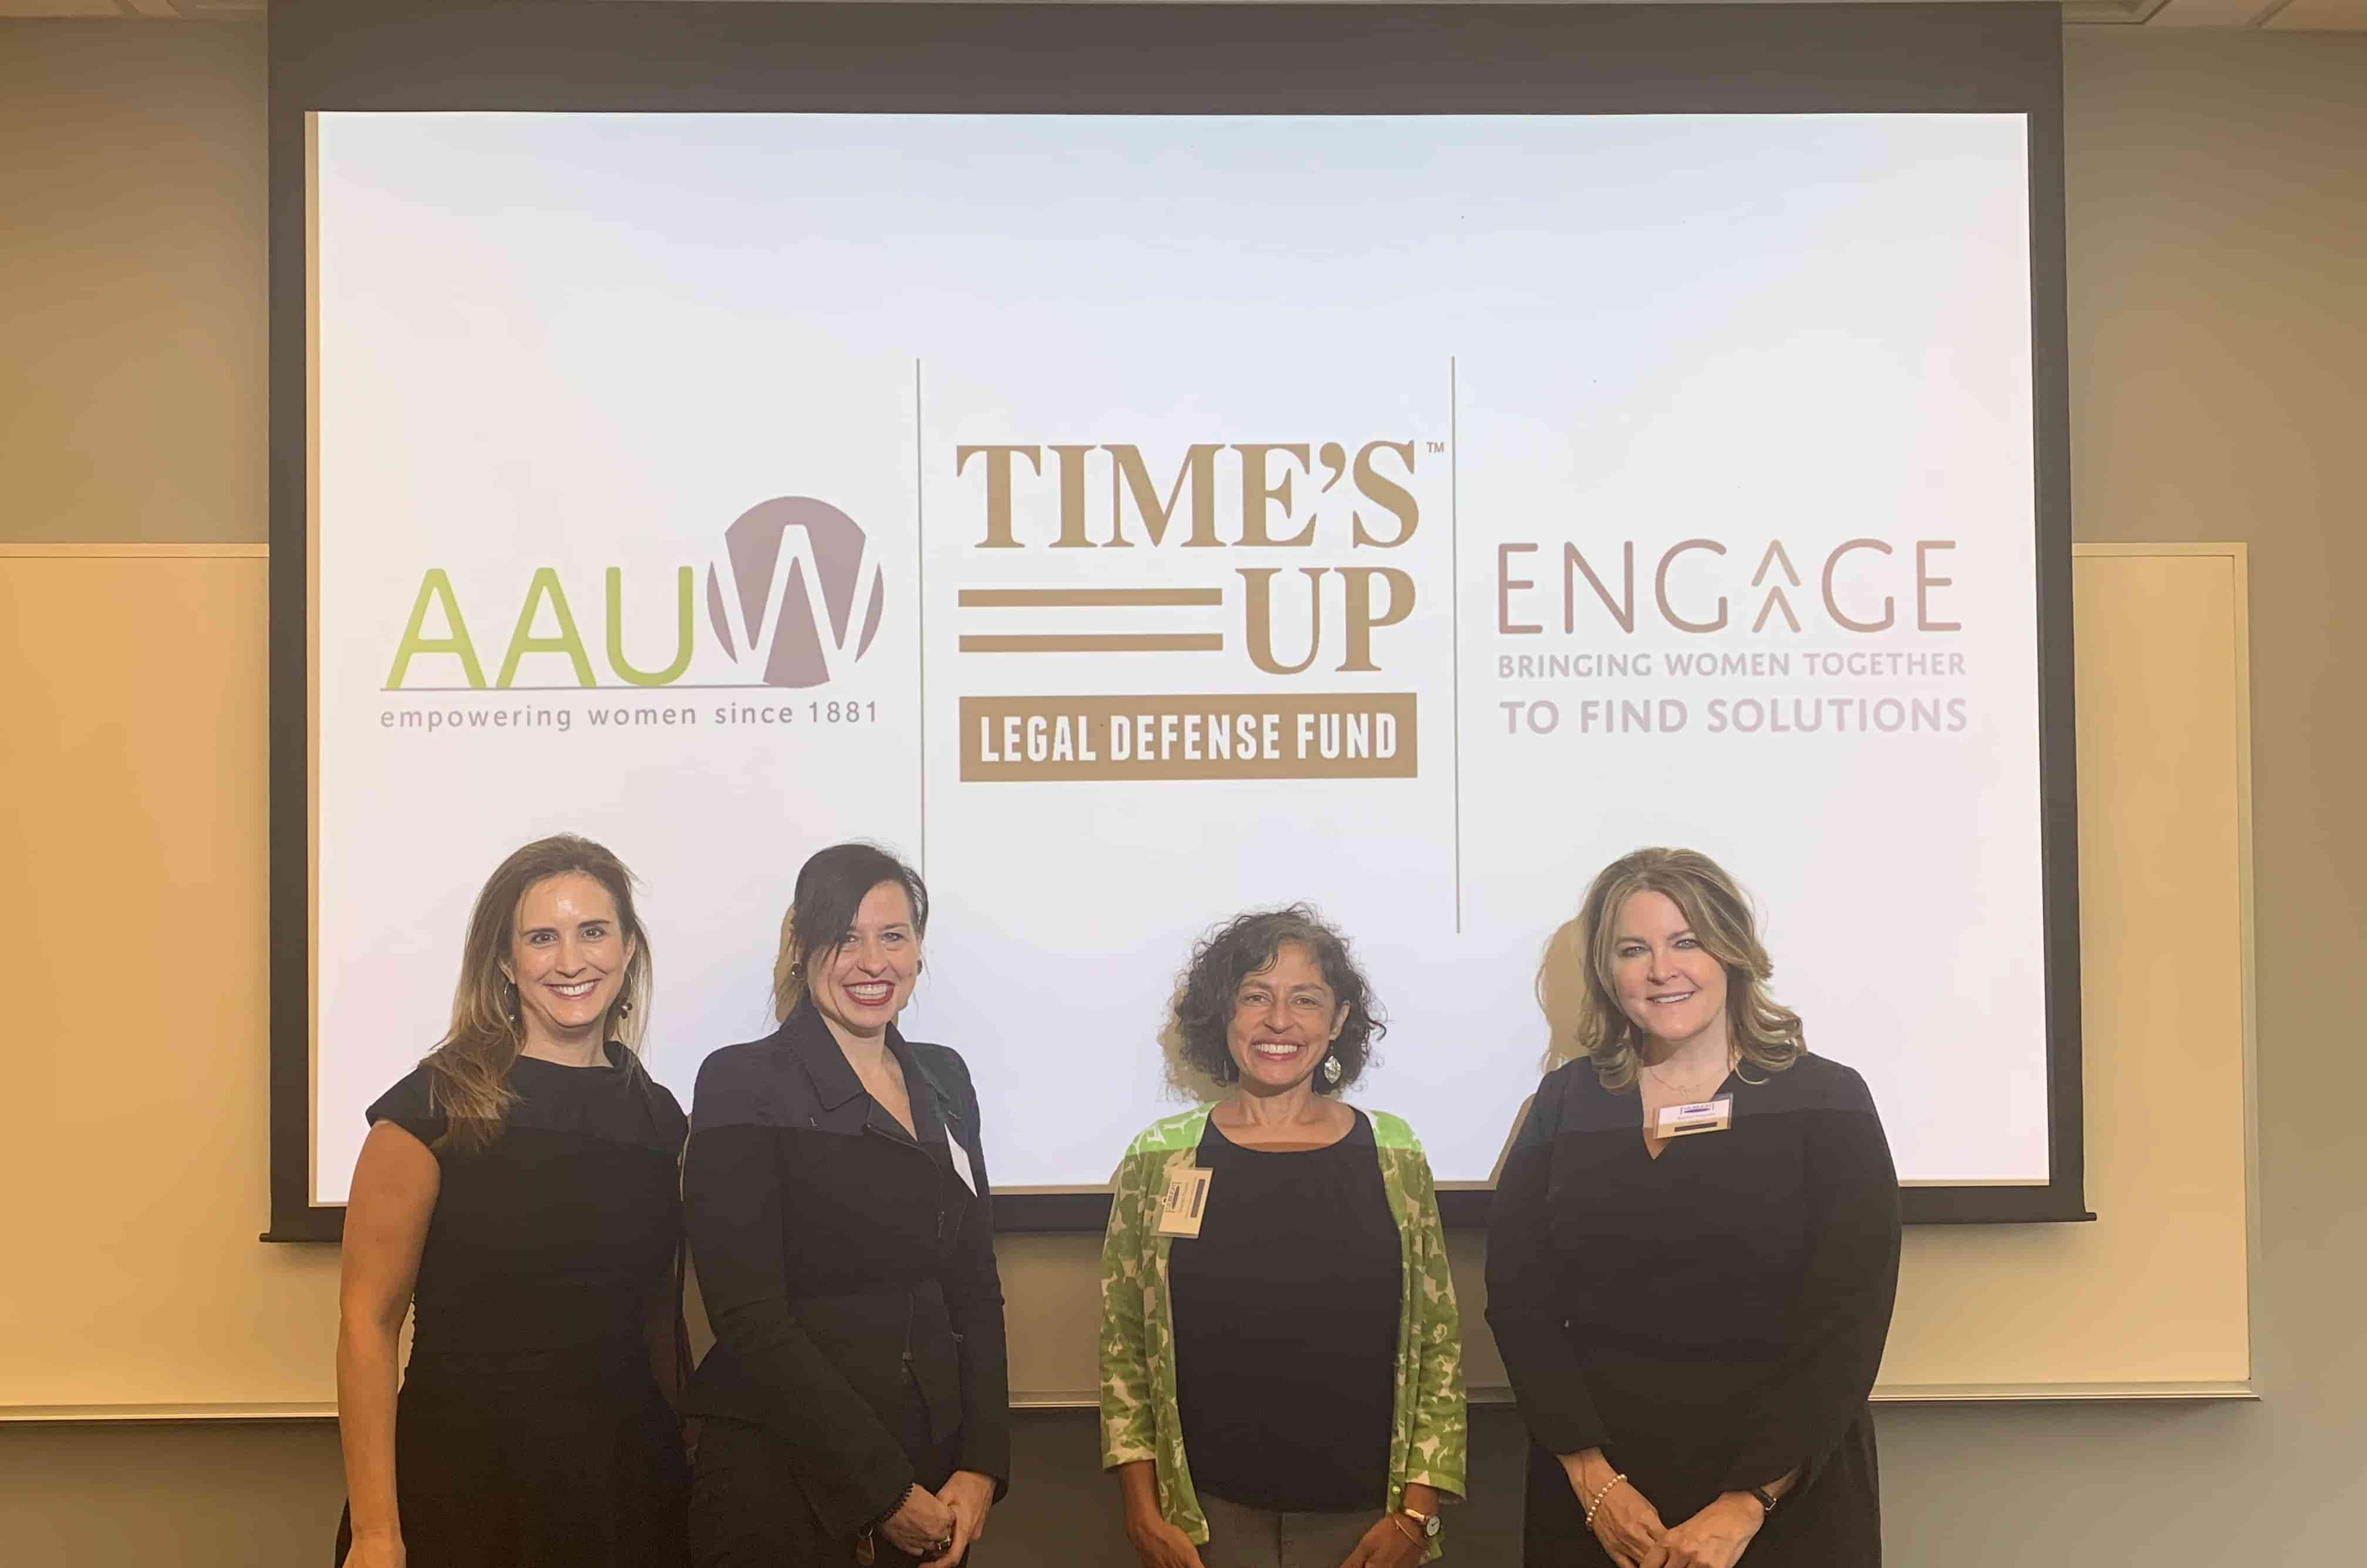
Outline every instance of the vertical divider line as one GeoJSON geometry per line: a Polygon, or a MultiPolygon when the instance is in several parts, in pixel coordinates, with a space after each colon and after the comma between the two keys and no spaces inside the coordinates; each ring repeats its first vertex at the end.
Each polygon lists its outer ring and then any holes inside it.
{"type": "Polygon", "coordinates": [[[1458,358],[1451,354],[1449,361],[1450,576],[1451,752],[1453,759],[1454,930],[1458,936],[1462,929],[1460,762],[1459,506],[1458,358]]]}
{"type": "Polygon", "coordinates": [[[913,366],[915,468],[915,555],[918,692],[919,811],[918,848],[919,869],[924,880],[927,873],[927,717],[926,698],[924,472],[922,362],[916,356],[913,366]]]}

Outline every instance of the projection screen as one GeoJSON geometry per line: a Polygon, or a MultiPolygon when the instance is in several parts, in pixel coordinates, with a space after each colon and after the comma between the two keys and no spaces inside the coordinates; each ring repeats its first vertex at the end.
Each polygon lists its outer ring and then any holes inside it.
{"type": "Polygon", "coordinates": [[[1128,1135],[1178,1103],[1159,1037],[1195,937],[1241,909],[1308,901],[1349,934],[1390,1026],[1356,1101],[1408,1116],[1446,1188],[1485,1188],[1549,1043],[1534,985],[1541,950],[1602,864],[1641,844],[1705,849],[1745,883],[1808,1044],[1865,1075],[1922,1218],[2031,1217],[2067,1199],[2050,966],[2046,731],[2068,708],[2041,673],[2045,527],[2041,523],[2030,117],[2019,112],[1229,114],[680,113],[327,109],[307,115],[309,1014],[304,1208],[340,1204],[372,1099],[440,1036],[476,888],[511,847],[557,830],[600,839],[638,872],[658,973],[646,1060],[685,1103],[706,1052],[766,1033],[773,948],[798,865],[827,843],[875,839],[922,867],[936,903],[907,1034],[960,1048],[978,1081],[1005,1223],[1082,1224],[1128,1135]]]}

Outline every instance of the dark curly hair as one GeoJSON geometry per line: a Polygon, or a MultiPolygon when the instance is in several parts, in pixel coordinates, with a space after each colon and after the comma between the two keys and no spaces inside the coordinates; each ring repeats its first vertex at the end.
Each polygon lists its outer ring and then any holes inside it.
{"type": "Polygon", "coordinates": [[[1244,980],[1271,967],[1284,946],[1296,944],[1311,953],[1336,1001],[1347,1007],[1347,1017],[1330,1051],[1343,1070],[1338,1084],[1328,1084],[1319,1071],[1312,1081],[1317,1093],[1336,1093],[1355,1083],[1371,1059],[1372,1046],[1387,1029],[1379,1004],[1340,932],[1303,902],[1277,909],[1248,912],[1212,930],[1196,945],[1172,1006],[1180,1062],[1223,1085],[1236,1082],[1240,1075],[1228,1048],[1228,1033],[1238,990],[1244,980]]]}

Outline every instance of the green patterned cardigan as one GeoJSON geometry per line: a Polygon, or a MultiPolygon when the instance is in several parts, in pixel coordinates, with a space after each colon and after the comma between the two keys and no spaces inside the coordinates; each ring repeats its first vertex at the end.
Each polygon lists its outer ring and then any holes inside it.
{"type": "MultiPolygon", "coordinates": [[[[1212,1107],[1206,1104],[1152,1124],[1134,1140],[1116,1175],[1102,1266],[1101,1395],[1104,1469],[1151,1460],[1161,1516],[1199,1545],[1208,1539],[1207,1526],[1192,1483],[1180,1429],[1168,1272],[1171,1238],[1157,1233],[1157,1208],[1172,1173],[1191,1168],[1212,1107]]],[[[1402,1292],[1387,1505],[1400,1509],[1408,1483],[1424,1484],[1459,1499],[1466,1483],[1467,1423],[1459,1321],[1430,1168],[1409,1125],[1394,1116],[1369,1112],[1387,1197],[1400,1230],[1402,1292]]],[[[1439,1538],[1432,1538],[1424,1558],[1439,1555],[1439,1538]]]]}

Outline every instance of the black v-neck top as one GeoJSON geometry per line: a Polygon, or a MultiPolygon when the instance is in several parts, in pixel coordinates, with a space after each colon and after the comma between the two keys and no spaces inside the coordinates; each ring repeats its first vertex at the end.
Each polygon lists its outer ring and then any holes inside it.
{"type": "Polygon", "coordinates": [[[788,1449],[805,1498],[829,1534],[846,1537],[898,1503],[926,1449],[955,1445],[957,1466],[1007,1481],[1011,1462],[1003,1315],[976,1094],[957,1053],[888,1031],[887,1045],[903,1072],[915,1132],[910,1134],[870,1096],[810,1002],[769,1038],[714,1051],[699,1072],[683,1187],[693,1263],[717,1343],[698,1369],[685,1401],[685,1412],[759,1425],[788,1449]]]}
{"type": "MultiPolygon", "coordinates": [[[[482,1151],[436,1150],[441,1183],[421,1256],[414,1288],[413,1365],[438,1358],[610,1347],[619,1358],[646,1365],[644,1324],[648,1302],[669,1286],[682,1227],[676,1172],[687,1124],[676,1100],[620,1047],[611,1042],[607,1066],[576,1068],[523,1056],[512,1066],[507,1084],[515,1098],[499,1135],[482,1151]]],[[[392,1121],[434,1149],[448,1124],[431,1098],[429,1071],[422,1065],[368,1107],[370,1123],[392,1121]]]]}
{"type": "MultiPolygon", "coordinates": [[[[1806,1053],[1785,1071],[1733,1073],[1713,1095],[1733,1096],[1731,1128],[1671,1139],[1656,1160],[1646,1150],[1638,1094],[1604,1089],[1591,1061],[1572,1062],[1546,1077],[1509,1154],[1490,1211],[1488,1315],[1532,1436],[1550,1454],[1603,1447],[1671,1523],[1723,1493],[1771,1482],[1799,1467],[1806,1491],[1833,1451],[1860,1430],[1890,1321],[1900,1247],[1897,1181],[1874,1102],[1857,1074],[1830,1060],[1806,1053]]],[[[1864,1539],[1874,1512],[1868,1437],[1862,1498],[1786,1499],[1784,1530],[1753,1544],[1753,1562],[1783,1536],[1798,1536],[1819,1507],[1850,1540],[1864,1539]]],[[[1821,1561],[1838,1564],[1859,1560],[1836,1547],[1821,1561]]],[[[1816,1543],[1800,1539],[1801,1562],[1818,1562],[1816,1543]]]]}
{"type": "Polygon", "coordinates": [[[1172,1242],[1168,1263],[1180,1420],[1195,1490],[1248,1506],[1279,1511],[1363,1510],[1386,1506],[1401,1297],[1400,1240],[1381,1176],[1372,1123],[1358,1110],[1351,1132],[1335,1143],[1315,1150],[1261,1150],[1234,1143],[1209,1119],[1195,1159],[1213,1174],[1200,1234],[1172,1242]]]}

